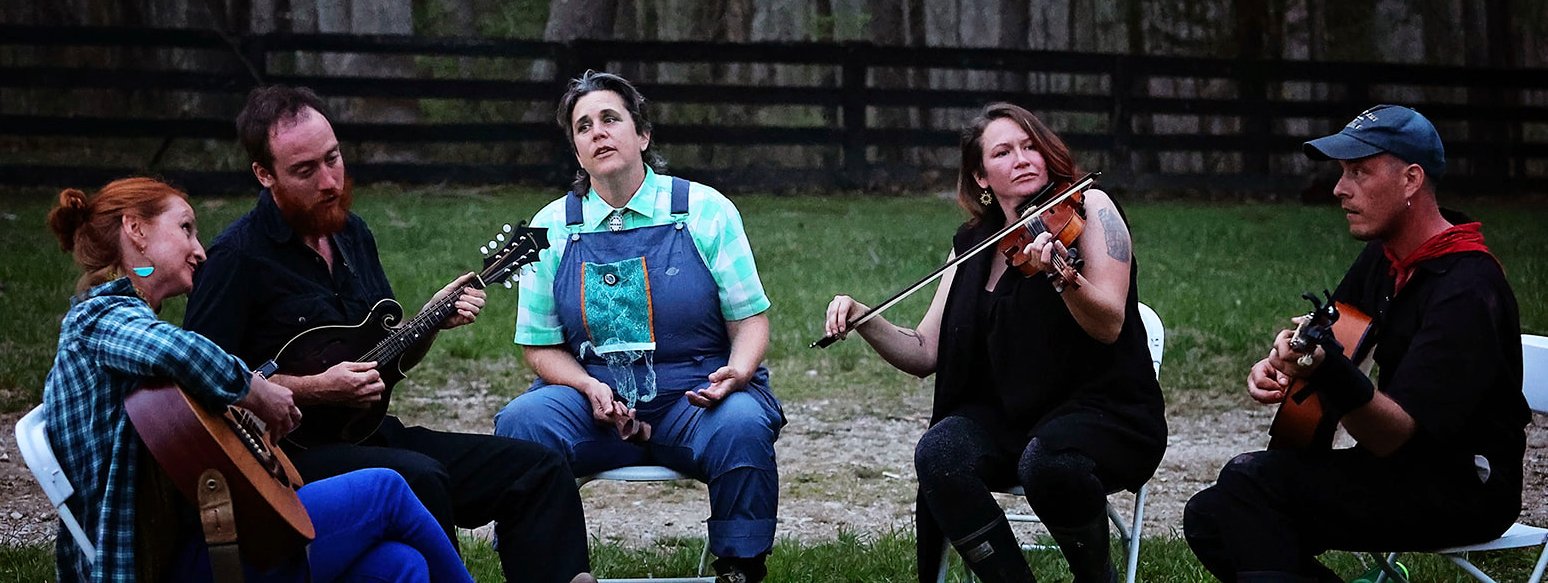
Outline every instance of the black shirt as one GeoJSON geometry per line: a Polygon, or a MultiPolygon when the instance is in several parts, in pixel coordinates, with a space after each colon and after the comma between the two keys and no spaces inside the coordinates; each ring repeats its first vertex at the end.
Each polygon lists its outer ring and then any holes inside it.
{"type": "MultiPolygon", "coordinates": [[[[993,262],[1006,260],[997,253],[985,252],[959,265],[946,301],[940,332],[932,424],[951,414],[973,415],[974,408],[997,407],[997,416],[1014,426],[1007,428],[1023,439],[1048,419],[1073,408],[1102,412],[1101,421],[1108,431],[1128,436],[1125,446],[1144,444],[1127,453],[1135,459],[1136,487],[1149,477],[1167,442],[1163,397],[1151,362],[1146,332],[1138,310],[1137,261],[1131,267],[1124,322],[1117,340],[1109,345],[1092,338],[1080,326],[1045,276],[1026,277],[1014,268],[1007,269],[992,292],[983,291],[993,262]]],[[[961,228],[954,239],[954,248],[959,255],[996,231],[982,223],[961,228]]],[[[1038,433],[1051,449],[1057,450],[1083,437],[1038,433]]],[[[1094,440],[1078,448],[1098,447],[1094,440]]]]}
{"type": "MultiPolygon", "coordinates": [[[[1449,467],[1474,467],[1474,455],[1487,457],[1491,476],[1488,483],[1507,490],[1520,490],[1525,442],[1524,428],[1531,418],[1522,390],[1522,356],[1517,302],[1496,259],[1483,252],[1454,253],[1418,263],[1412,276],[1400,293],[1393,296],[1394,280],[1379,241],[1366,246],[1341,283],[1334,297],[1372,316],[1375,347],[1372,357],[1378,367],[1377,386],[1413,417],[1418,431],[1399,453],[1449,467]]],[[[1447,216],[1453,223],[1468,222],[1463,216],[1447,216]]]]}
{"type": "Polygon", "coordinates": [[[184,322],[184,328],[200,333],[255,367],[275,356],[288,340],[301,332],[324,324],[359,324],[378,300],[394,296],[381,264],[374,238],[362,218],[350,213],[344,229],[330,237],[335,259],[331,274],[322,256],[306,245],[284,219],[267,188],[259,193],[256,207],[226,228],[210,245],[207,262],[197,271],[184,322]]]}

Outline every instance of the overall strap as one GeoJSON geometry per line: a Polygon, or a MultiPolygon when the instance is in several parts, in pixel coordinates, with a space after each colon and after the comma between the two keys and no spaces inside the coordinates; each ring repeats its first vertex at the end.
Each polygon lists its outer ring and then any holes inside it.
{"type": "Polygon", "coordinates": [[[690,183],[688,180],[678,177],[673,177],[671,192],[672,197],[671,204],[671,214],[676,215],[687,215],[689,207],[689,195],[690,183]]]}
{"type": "Polygon", "coordinates": [[[565,198],[566,202],[566,226],[575,227],[583,224],[584,220],[582,206],[582,197],[572,192],[568,192],[565,198]]]}

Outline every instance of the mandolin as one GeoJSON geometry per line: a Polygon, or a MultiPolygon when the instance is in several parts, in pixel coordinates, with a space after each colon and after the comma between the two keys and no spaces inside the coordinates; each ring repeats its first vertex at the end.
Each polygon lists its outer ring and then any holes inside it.
{"type": "Polygon", "coordinates": [[[210,468],[220,472],[231,494],[232,512],[240,538],[239,551],[244,561],[263,570],[285,564],[303,551],[314,536],[313,526],[295,491],[304,483],[286,455],[270,441],[260,422],[251,412],[233,406],[221,411],[211,411],[194,401],[171,380],[153,380],[127,396],[124,405],[132,423],[150,453],[182,494],[197,505],[201,474],[210,468]]]}
{"type": "MultiPolygon", "coordinates": [[[[1315,385],[1304,379],[1293,379],[1271,425],[1268,449],[1331,449],[1339,418],[1326,413],[1315,385]]],[[[1316,340],[1330,333],[1343,349],[1345,356],[1358,365],[1365,358],[1365,341],[1372,329],[1372,319],[1353,306],[1332,300],[1330,294],[1324,291],[1327,300],[1325,304],[1310,292],[1302,295],[1313,304],[1313,309],[1302,319],[1290,341],[1291,349],[1301,355],[1307,365],[1317,344],[1316,340]]]]}
{"type": "Polygon", "coordinates": [[[324,325],[302,332],[288,341],[274,358],[280,373],[295,376],[317,375],[340,362],[375,362],[385,388],[379,400],[362,407],[339,405],[311,405],[302,407],[303,421],[285,440],[287,444],[307,448],[333,443],[358,443],[373,435],[387,414],[393,387],[407,375],[401,364],[404,353],[434,333],[449,318],[456,313],[455,302],[464,289],[506,284],[523,267],[537,261],[538,253],[549,246],[545,228],[526,227],[523,223],[513,231],[509,224],[482,251],[486,254],[483,269],[468,283],[404,323],[402,306],[390,298],[379,301],[360,323],[352,325],[324,325]]]}

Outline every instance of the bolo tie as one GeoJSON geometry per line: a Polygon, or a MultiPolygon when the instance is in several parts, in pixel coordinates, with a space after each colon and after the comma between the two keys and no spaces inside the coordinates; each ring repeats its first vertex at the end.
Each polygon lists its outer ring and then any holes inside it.
{"type": "Polygon", "coordinates": [[[617,232],[622,230],[624,226],[623,213],[623,209],[616,209],[611,214],[607,222],[607,228],[612,232],[617,232]]]}

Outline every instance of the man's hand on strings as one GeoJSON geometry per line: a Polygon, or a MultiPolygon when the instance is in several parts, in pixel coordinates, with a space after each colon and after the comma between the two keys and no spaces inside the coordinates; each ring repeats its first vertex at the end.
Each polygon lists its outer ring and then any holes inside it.
{"type": "MultiPolygon", "coordinates": [[[[455,303],[456,312],[449,317],[442,325],[441,329],[450,329],[473,323],[484,305],[487,297],[484,290],[472,287],[463,288],[455,303]]],[[[425,306],[426,310],[436,304],[473,280],[475,274],[470,272],[454,280],[435,294],[425,306]]]]}

